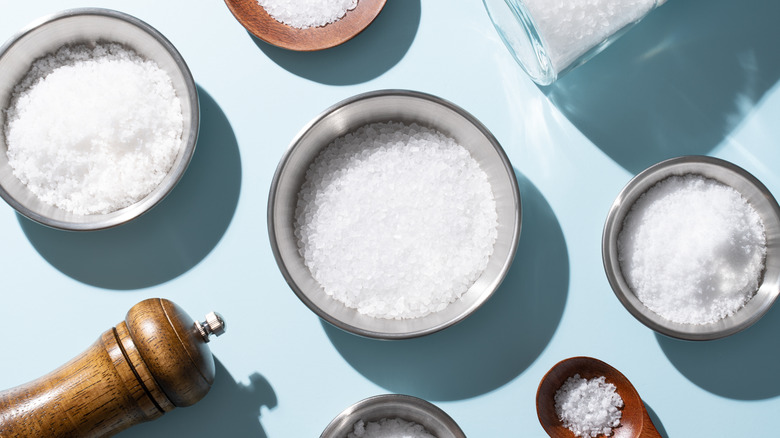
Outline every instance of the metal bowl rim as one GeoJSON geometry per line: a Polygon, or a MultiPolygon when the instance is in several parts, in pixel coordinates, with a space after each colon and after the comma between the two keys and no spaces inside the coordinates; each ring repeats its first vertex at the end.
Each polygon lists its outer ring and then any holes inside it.
{"type": "Polygon", "coordinates": [[[602,236],[602,261],[605,272],[612,290],[626,310],[640,322],[659,334],[676,339],[691,341],[703,341],[720,339],[740,332],[751,326],[765,315],[777,300],[780,291],[774,291],[769,304],[740,324],[724,330],[716,330],[693,333],[679,330],[664,325],[650,319],[638,309],[628,296],[633,293],[623,279],[623,276],[612,269],[613,261],[617,259],[616,242],[621,225],[616,222],[619,213],[626,209],[630,209],[634,205],[625,205],[625,199],[628,193],[645,180],[658,172],[677,165],[690,163],[708,165],[719,167],[736,174],[749,182],[768,200],[776,216],[780,221],[780,206],[766,186],[748,171],[728,161],[710,156],[696,155],[687,155],[668,159],[652,165],[635,176],[624,186],[611,206],[604,224],[602,236]]]}
{"type": "Polygon", "coordinates": [[[327,433],[333,433],[333,429],[341,423],[345,419],[361,411],[366,408],[377,405],[388,403],[411,406],[427,413],[441,422],[457,438],[466,438],[462,430],[450,415],[440,408],[432,403],[417,397],[401,394],[382,394],[369,397],[357,402],[345,409],[334,418],[327,426],[319,438],[328,438],[327,433]]]}
{"type": "Polygon", "coordinates": [[[154,189],[145,197],[133,204],[108,214],[116,213],[134,206],[148,199],[150,204],[142,210],[130,215],[117,215],[113,219],[79,223],[57,220],[36,213],[20,203],[0,184],[0,198],[4,199],[15,211],[31,220],[51,228],[69,231],[92,231],[116,227],[143,215],[161,202],[181,180],[192,158],[199,134],[200,112],[197,88],[191,72],[183,57],[169,40],[155,28],[137,17],[112,9],[92,7],[67,9],[37,18],[14,34],[0,46],[0,59],[14,45],[28,34],[45,25],[66,18],[93,15],[117,19],[135,26],[147,33],[163,46],[172,58],[183,76],[188,93],[188,98],[191,109],[190,125],[191,129],[183,152],[182,159],[177,168],[171,168],[167,174],[174,176],[154,189]]]}
{"type": "Polygon", "coordinates": [[[511,162],[495,136],[477,119],[462,108],[451,102],[434,95],[417,91],[398,89],[386,89],[362,93],[343,100],[327,108],[303,127],[293,139],[278,164],[271,183],[267,207],[267,225],[272,251],[278,266],[288,285],[305,305],[326,322],[340,329],[363,337],[390,340],[409,339],[423,336],[437,332],[460,322],[479,308],[492,296],[506,277],[516,254],[522,225],[522,207],[518,184],[511,162]],[[426,100],[450,109],[466,119],[484,135],[500,158],[511,181],[513,201],[517,207],[513,227],[513,232],[509,255],[504,262],[497,277],[498,282],[490,293],[485,293],[471,310],[439,325],[426,329],[403,333],[388,333],[362,329],[335,318],[314,304],[297,284],[284,263],[276,237],[274,217],[277,190],[282,173],[301,139],[316,125],[335,112],[344,107],[360,101],[391,96],[426,100]]]}

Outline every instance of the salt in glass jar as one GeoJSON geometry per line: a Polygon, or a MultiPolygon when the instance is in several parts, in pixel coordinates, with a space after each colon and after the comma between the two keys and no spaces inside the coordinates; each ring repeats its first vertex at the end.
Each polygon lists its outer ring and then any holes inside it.
{"type": "Polygon", "coordinates": [[[580,65],[602,50],[629,28],[667,0],[482,0],[493,23],[506,46],[520,65],[535,82],[541,85],[549,85],[570,70],[580,65]]]}

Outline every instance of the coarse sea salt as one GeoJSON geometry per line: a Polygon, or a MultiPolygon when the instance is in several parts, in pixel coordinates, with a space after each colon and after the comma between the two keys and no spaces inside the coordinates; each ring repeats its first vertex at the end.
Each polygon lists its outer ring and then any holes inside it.
{"type": "Polygon", "coordinates": [[[705,324],[715,322],[735,313],[749,301],[758,289],[763,273],[766,254],[766,237],[763,223],[758,213],[742,195],[734,189],[717,181],[693,173],[682,176],[672,176],[657,183],[637,200],[626,217],[618,237],[618,256],[623,274],[632,290],[643,304],[656,313],[671,321],[684,324],[705,324]]]}
{"type": "Polygon", "coordinates": [[[354,424],[353,431],[348,434],[346,438],[436,438],[435,436],[427,432],[423,426],[414,422],[407,421],[399,418],[383,418],[375,422],[366,422],[360,420],[354,424]]]}
{"type": "Polygon", "coordinates": [[[563,424],[577,436],[582,437],[595,437],[601,435],[610,436],[615,428],[619,427],[622,415],[621,408],[625,405],[613,384],[607,383],[605,377],[601,376],[590,379],[585,379],[576,374],[568,378],[554,396],[555,407],[556,413],[563,424]]]}
{"type": "Polygon", "coordinates": [[[55,52],[35,61],[30,70],[14,90],[9,106],[5,111],[6,120],[4,128],[8,160],[13,172],[41,201],[79,215],[107,213],[128,206],[141,199],[159,185],[173,164],[182,146],[183,121],[181,104],[168,74],[153,62],[118,44],[98,43],[94,45],[63,46],[55,52]]]}
{"type": "Polygon", "coordinates": [[[468,290],[484,270],[492,253],[497,234],[497,217],[496,204],[487,176],[465,148],[440,132],[421,126],[390,122],[366,125],[334,141],[319,154],[309,168],[298,196],[295,229],[301,256],[314,277],[328,295],[363,314],[378,318],[397,319],[414,318],[442,310],[468,290]]]}
{"type": "Polygon", "coordinates": [[[583,55],[626,26],[639,20],[655,7],[663,3],[667,0],[522,0],[527,10],[533,20],[540,38],[545,42],[545,49],[555,71],[562,72],[583,55]]]}
{"type": "Polygon", "coordinates": [[[348,11],[352,10],[357,6],[358,0],[257,0],[258,4],[264,8],[269,15],[277,21],[286,24],[295,28],[303,29],[314,27],[324,26],[339,20],[345,16],[348,11]]]}

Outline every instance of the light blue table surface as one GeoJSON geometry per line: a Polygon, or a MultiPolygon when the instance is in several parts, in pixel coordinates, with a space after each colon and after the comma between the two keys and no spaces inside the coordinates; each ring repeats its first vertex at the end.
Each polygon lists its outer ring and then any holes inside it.
{"type": "Polygon", "coordinates": [[[180,184],[162,204],[135,222],[109,231],[79,234],[51,230],[24,219],[3,203],[0,207],[0,319],[2,323],[0,389],[40,377],[85,349],[140,299],[159,296],[174,300],[195,318],[217,309],[228,321],[228,333],[210,344],[217,359],[217,378],[211,393],[197,406],[175,410],[160,419],[120,434],[122,438],[200,436],[293,438],[316,437],[339,412],[363,398],[382,393],[404,393],[430,400],[451,415],[469,437],[544,437],[534,406],[536,387],[546,371],[559,360],[578,355],[594,356],[618,368],[633,382],[665,437],[779,436],[774,421],[779,411],[780,308],[774,308],[751,329],[718,342],[688,343],[660,337],[634,319],[615,298],[603,272],[600,245],[603,222],[616,195],[635,173],[665,158],[689,154],[712,154],[746,168],[780,197],[780,49],[780,2],[671,0],[606,51],[550,87],[540,89],[527,78],[500,41],[480,0],[390,0],[376,22],[355,39],[334,49],[313,53],[292,53],[252,39],[221,1],[102,1],[42,0],[25,2],[0,0],[0,39],[5,39],[38,17],[70,7],[99,6],[121,10],[150,23],[170,39],[187,61],[199,87],[202,109],[201,135],[192,164],[180,184]],[[389,87],[425,91],[457,103],[482,121],[502,143],[518,174],[525,215],[518,254],[506,281],[487,304],[460,324],[422,339],[388,342],[361,339],[324,324],[288,288],[273,259],[266,228],[266,201],[275,166],[296,132],[325,108],[351,95],[389,87]]]}

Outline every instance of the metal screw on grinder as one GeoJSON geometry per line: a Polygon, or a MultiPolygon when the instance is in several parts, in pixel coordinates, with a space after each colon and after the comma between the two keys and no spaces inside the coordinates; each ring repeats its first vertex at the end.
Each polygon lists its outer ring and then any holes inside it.
{"type": "Polygon", "coordinates": [[[226,327],[225,321],[219,313],[211,312],[205,316],[205,322],[195,321],[195,326],[205,341],[209,343],[211,335],[219,336],[225,333],[226,327]]]}

